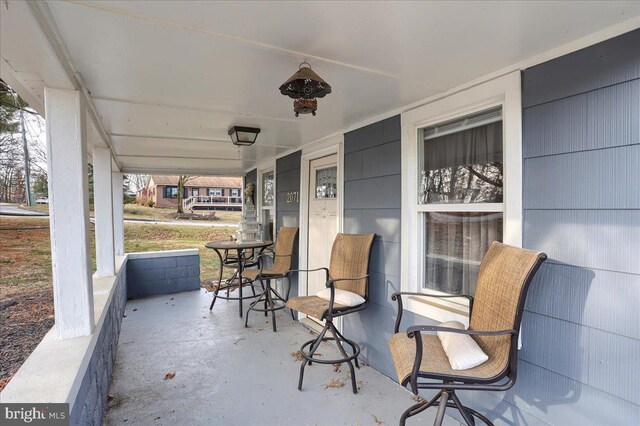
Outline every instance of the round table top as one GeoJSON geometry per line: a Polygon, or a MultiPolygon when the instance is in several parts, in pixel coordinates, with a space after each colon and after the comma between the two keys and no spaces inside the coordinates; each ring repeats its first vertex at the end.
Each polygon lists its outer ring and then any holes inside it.
{"type": "Polygon", "coordinates": [[[217,241],[212,241],[205,244],[205,247],[212,249],[250,249],[263,248],[271,245],[274,243],[271,241],[245,241],[241,242],[225,240],[219,240],[217,241]]]}

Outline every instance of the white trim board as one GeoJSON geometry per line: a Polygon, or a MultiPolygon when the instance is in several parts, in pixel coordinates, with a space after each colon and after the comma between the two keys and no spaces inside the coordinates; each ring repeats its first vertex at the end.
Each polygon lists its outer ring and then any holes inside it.
{"type": "MultiPolygon", "coordinates": [[[[335,154],[337,155],[337,182],[338,186],[337,211],[337,219],[338,233],[343,232],[344,202],[344,137],[342,133],[328,138],[314,142],[303,147],[301,157],[300,190],[299,255],[298,264],[300,269],[307,269],[308,243],[308,214],[309,192],[309,178],[310,163],[312,160],[335,154]]],[[[298,291],[299,295],[307,295],[308,287],[307,277],[306,273],[300,273],[298,279],[298,291]]],[[[337,328],[341,331],[342,325],[341,321],[336,321],[337,328]]],[[[298,320],[307,316],[298,312],[298,320]]]]}
{"type": "MultiPolygon", "coordinates": [[[[421,209],[417,206],[418,182],[418,129],[427,126],[500,105],[502,106],[504,139],[503,154],[505,191],[503,241],[507,244],[520,247],[522,243],[522,119],[521,80],[519,71],[514,71],[509,74],[470,88],[447,97],[404,113],[401,117],[402,129],[402,199],[401,234],[401,291],[421,291],[420,283],[422,266],[420,261],[423,250],[418,213],[421,209]]],[[[413,312],[440,321],[457,320],[466,324],[468,319],[467,315],[446,310],[443,302],[441,308],[409,298],[407,302],[407,309],[413,312]]],[[[485,206],[495,211],[495,206],[485,206]]]]}

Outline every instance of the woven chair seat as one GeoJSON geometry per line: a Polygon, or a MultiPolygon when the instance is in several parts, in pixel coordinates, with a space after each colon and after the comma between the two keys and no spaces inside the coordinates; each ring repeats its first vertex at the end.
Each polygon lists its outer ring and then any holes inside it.
{"type": "MultiPolygon", "coordinates": [[[[507,365],[508,358],[492,356],[488,353],[489,359],[484,363],[476,367],[465,370],[453,370],[437,335],[422,335],[423,343],[423,354],[420,369],[421,373],[445,376],[467,377],[489,381],[500,374],[507,365]]],[[[414,339],[409,338],[406,333],[399,332],[393,335],[390,340],[389,344],[398,377],[399,384],[409,380],[415,359],[416,345],[414,339]]]]}
{"type": "MultiPolygon", "coordinates": [[[[282,276],[288,272],[288,269],[274,268],[266,269],[262,271],[263,277],[276,276],[282,276]]],[[[255,281],[260,274],[260,269],[248,269],[243,271],[242,276],[250,280],[255,281]]]]}
{"type": "MultiPolygon", "coordinates": [[[[291,297],[286,304],[286,307],[305,314],[322,320],[329,308],[329,301],[315,296],[303,296],[301,297],[291,297]]],[[[334,302],[334,312],[350,308],[347,306],[338,304],[334,302]]]]}

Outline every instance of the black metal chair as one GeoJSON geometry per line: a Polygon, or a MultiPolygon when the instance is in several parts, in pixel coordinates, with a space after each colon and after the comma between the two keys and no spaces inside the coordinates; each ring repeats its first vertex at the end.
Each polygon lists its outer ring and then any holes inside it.
{"type": "Polygon", "coordinates": [[[304,359],[301,366],[299,378],[298,389],[302,390],[305,365],[314,363],[325,364],[347,363],[350,369],[353,393],[357,393],[355,373],[353,362],[359,369],[358,358],[360,349],[357,343],[344,337],[333,324],[334,318],[363,310],[367,307],[369,299],[369,276],[368,272],[371,249],[376,234],[338,234],[333,244],[329,268],[322,268],[311,270],[300,270],[291,272],[306,272],[325,271],[326,287],[331,290],[330,301],[316,296],[291,297],[285,306],[292,309],[325,321],[324,327],[316,339],[311,340],[302,345],[300,351],[304,359]],[[334,340],[343,358],[331,360],[313,357],[321,342],[334,340]],[[364,297],[364,303],[354,306],[345,306],[334,302],[336,289],[346,290],[364,297]],[[348,345],[352,351],[350,355],[346,352],[343,343],[348,345]],[[324,337],[329,331],[333,337],[324,337]],[[305,351],[310,346],[309,352],[305,351]]]}
{"type": "Polygon", "coordinates": [[[407,419],[437,404],[438,410],[434,424],[441,425],[447,407],[457,408],[467,425],[474,425],[474,416],[487,424],[493,425],[483,414],[461,404],[455,390],[503,391],[512,387],[517,377],[517,351],[519,330],[528,288],[535,274],[547,257],[543,254],[494,242],[483,259],[478,276],[475,297],[468,295],[428,295],[424,293],[403,292],[395,293],[391,296],[398,304],[398,314],[395,325],[395,333],[389,343],[399,382],[403,387],[409,384],[413,393],[417,395],[420,389],[438,389],[438,393],[430,401],[422,401],[406,410],[401,416],[400,425],[404,425],[407,419]],[[439,298],[465,297],[469,300],[470,325],[468,330],[436,326],[420,325],[409,327],[405,333],[399,333],[403,310],[402,295],[416,297],[439,298]],[[453,370],[436,334],[422,334],[426,332],[434,333],[440,331],[470,335],[489,358],[486,362],[468,370],[453,370]]]}
{"type": "MultiPolygon", "coordinates": [[[[260,281],[263,291],[259,298],[251,303],[249,308],[245,315],[245,327],[248,326],[249,313],[252,311],[261,311],[267,316],[270,311],[272,314],[272,327],[274,332],[276,332],[276,322],[275,311],[285,309],[285,304],[288,299],[291,285],[290,278],[290,272],[295,243],[298,232],[298,228],[294,227],[281,227],[277,235],[277,240],[275,246],[275,252],[267,253],[263,253],[258,256],[259,264],[259,269],[251,269],[243,271],[243,278],[253,281],[260,281]],[[276,279],[287,279],[286,294],[283,296],[271,286],[271,280],[276,279]],[[265,269],[265,264],[270,257],[272,265],[267,269],[265,269]],[[257,307],[262,301],[264,304],[264,309],[257,307]]],[[[291,313],[293,319],[293,311],[291,313]]]]}

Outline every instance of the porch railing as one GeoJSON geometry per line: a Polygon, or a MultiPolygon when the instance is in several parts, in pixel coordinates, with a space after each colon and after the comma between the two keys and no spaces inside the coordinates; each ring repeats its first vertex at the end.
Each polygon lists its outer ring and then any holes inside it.
{"type": "Polygon", "coordinates": [[[195,207],[230,206],[239,206],[243,203],[241,197],[237,196],[191,196],[183,200],[183,210],[191,210],[195,207]]]}

